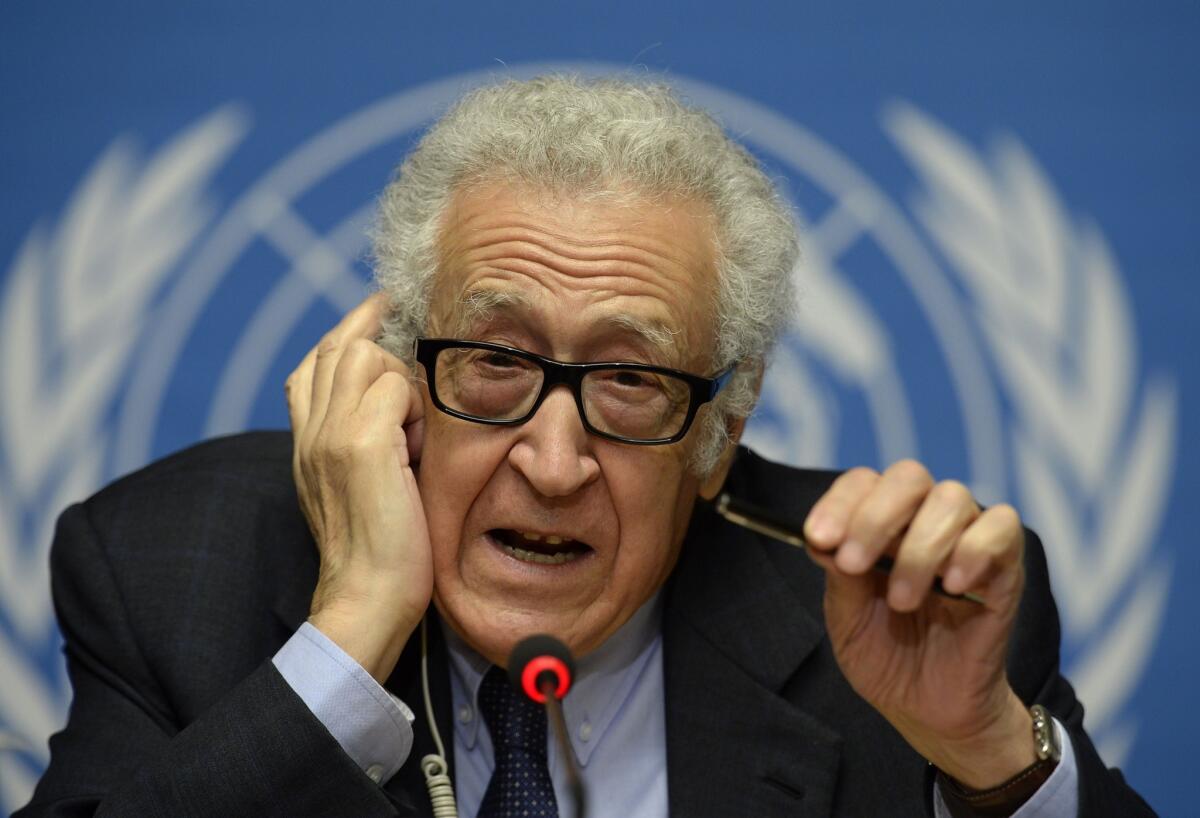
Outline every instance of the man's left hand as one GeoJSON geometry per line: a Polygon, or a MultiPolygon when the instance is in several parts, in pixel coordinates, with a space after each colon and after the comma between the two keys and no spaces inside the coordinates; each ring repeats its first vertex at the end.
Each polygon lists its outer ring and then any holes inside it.
{"type": "Polygon", "coordinates": [[[1024,584],[1022,523],[1012,506],[1000,505],[981,510],[963,484],[954,481],[934,482],[923,465],[903,460],[880,474],[864,467],[843,473],[813,508],[804,526],[812,557],[826,570],[825,616],[832,645],[842,671],[856,691],[878,710],[921,755],[963,784],[980,790],[997,785],[1035,762],[1029,713],[1008,684],[1005,667],[1008,643],[1024,584]],[[976,593],[985,604],[936,595],[931,586],[939,574],[948,593],[976,593]],[[877,559],[888,553],[895,563],[890,576],[871,570],[877,559]]]}

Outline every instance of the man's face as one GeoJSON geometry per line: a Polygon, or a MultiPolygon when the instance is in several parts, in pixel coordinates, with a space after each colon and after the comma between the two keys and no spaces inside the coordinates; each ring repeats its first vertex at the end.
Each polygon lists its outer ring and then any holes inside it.
{"type": "MultiPolygon", "coordinates": [[[[544,631],[563,639],[578,656],[597,648],[662,586],[676,562],[699,485],[686,466],[700,428],[696,422],[682,442],[638,447],[587,434],[568,388],[555,387],[529,422],[511,427],[486,426],[444,415],[426,399],[424,443],[419,468],[419,484],[432,542],[435,578],[434,601],[445,620],[464,640],[492,662],[503,664],[516,640],[544,631]]],[[[498,343],[568,362],[637,361],[708,374],[712,346],[710,310],[716,281],[709,209],[697,202],[632,200],[595,202],[564,200],[533,189],[496,183],[460,192],[448,213],[440,246],[442,265],[433,293],[430,332],[498,343]],[[487,309],[469,312],[463,303],[491,303],[487,309]]]]}

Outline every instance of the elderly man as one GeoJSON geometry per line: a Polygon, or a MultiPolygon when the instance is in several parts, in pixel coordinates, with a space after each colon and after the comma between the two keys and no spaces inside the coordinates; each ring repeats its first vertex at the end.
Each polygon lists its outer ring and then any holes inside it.
{"type": "MultiPolygon", "coordinates": [[[[498,675],[519,638],[543,631],[561,638],[580,659],[578,681],[564,709],[594,816],[890,815],[1128,815],[1150,811],[1098,757],[1082,728],[1082,709],[1057,667],[1058,626],[1039,545],[1007,505],[981,510],[960,483],[935,481],[915,462],[838,475],[781,468],[736,447],[773,341],[788,318],[796,245],[790,215],[755,162],[710,119],[656,86],[554,77],[487,87],[468,96],[427,134],[383,196],[375,237],[379,292],[343,319],[300,364],[286,383],[293,435],[250,435],[203,444],[123,480],[63,516],[54,549],[54,584],[75,696],[68,726],[52,740],[52,764],[24,815],[431,815],[422,758],[442,744],[461,815],[572,815],[562,758],[538,709],[521,703],[498,675]],[[724,522],[706,502],[721,490],[804,523],[808,554],[724,522]],[[938,576],[950,595],[969,593],[981,603],[932,593],[938,576]],[[895,558],[890,577],[872,569],[883,554],[895,558]]],[[[436,793],[450,787],[436,759],[426,767],[436,793]]]]}

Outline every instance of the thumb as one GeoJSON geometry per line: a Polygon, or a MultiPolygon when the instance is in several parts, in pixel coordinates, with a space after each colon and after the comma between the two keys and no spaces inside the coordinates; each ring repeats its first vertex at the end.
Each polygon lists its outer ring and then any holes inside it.
{"type": "Polygon", "coordinates": [[[408,454],[408,461],[411,468],[419,465],[423,446],[424,430],[424,418],[420,417],[404,428],[408,454]]]}
{"type": "Polygon", "coordinates": [[[410,391],[410,400],[407,415],[402,423],[407,447],[408,461],[410,467],[416,467],[420,461],[423,447],[425,419],[425,404],[421,390],[412,379],[407,378],[410,391]]]}

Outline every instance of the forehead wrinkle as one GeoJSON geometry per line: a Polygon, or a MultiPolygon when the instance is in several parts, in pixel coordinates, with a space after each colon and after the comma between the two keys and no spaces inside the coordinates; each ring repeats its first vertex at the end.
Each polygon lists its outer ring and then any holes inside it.
{"type": "Polygon", "coordinates": [[[598,259],[636,257],[641,254],[663,257],[671,255],[664,248],[674,249],[676,245],[672,240],[660,240],[640,233],[630,234],[628,229],[595,231],[575,236],[554,229],[543,221],[515,219],[491,226],[475,227],[472,222],[489,220],[490,213],[466,218],[463,226],[471,229],[473,236],[483,242],[491,242],[493,235],[498,233],[510,237],[500,242],[540,247],[544,245],[554,249],[561,248],[560,256],[584,261],[598,259]]]}
{"type": "MultiPolygon", "coordinates": [[[[445,284],[458,278],[464,291],[485,279],[512,282],[520,292],[527,278],[533,286],[529,297],[540,296],[542,287],[565,296],[580,295],[592,304],[615,297],[632,305],[647,297],[659,303],[666,313],[627,310],[635,320],[606,319],[602,313],[595,318],[647,345],[653,354],[669,348],[689,359],[699,364],[709,346],[706,327],[713,319],[712,291],[716,281],[716,250],[709,209],[701,202],[685,199],[656,200],[635,196],[626,207],[597,206],[568,197],[548,199],[536,189],[499,184],[458,191],[439,236],[440,274],[445,284]]],[[[459,311],[454,293],[443,290],[439,314],[451,322],[459,311]]],[[[485,304],[491,312],[501,306],[514,317],[525,310],[513,303],[485,304]]],[[[466,319],[482,317],[480,312],[468,313],[466,319]]]]}
{"type": "Polygon", "coordinates": [[[654,279],[664,276],[678,284],[698,277],[688,264],[671,259],[669,255],[628,243],[590,246],[595,252],[573,254],[562,252],[563,248],[548,247],[544,243],[515,239],[492,243],[483,243],[463,254],[463,260],[469,263],[488,264],[498,262],[503,266],[522,271],[547,270],[558,272],[569,271],[569,277],[582,286],[596,286],[588,279],[635,279],[661,293],[668,291],[669,287],[652,285],[654,279]]]}
{"type": "Polygon", "coordinates": [[[611,258],[636,260],[640,255],[669,260],[681,248],[689,266],[707,267],[713,239],[709,217],[689,215],[686,208],[656,207],[656,215],[677,216],[688,221],[699,220],[703,227],[699,246],[680,247],[674,236],[662,238],[637,230],[631,230],[652,221],[651,214],[641,214],[632,209],[622,211],[621,215],[628,217],[613,225],[610,219],[600,219],[611,223],[589,222],[585,230],[576,230],[567,225],[559,225],[539,214],[518,210],[506,210],[500,214],[484,208],[457,214],[457,222],[463,233],[458,249],[468,249],[473,245],[490,243],[532,245],[535,251],[543,245],[563,258],[584,261],[611,258]]]}
{"type": "MultiPolygon", "coordinates": [[[[528,279],[533,282],[533,286],[583,294],[596,299],[605,299],[617,296],[640,298],[649,297],[661,303],[676,317],[682,320],[672,296],[681,288],[688,288],[696,277],[682,265],[675,263],[675,275],[664,276],[664,265],[632,263],[608,258],[599,261],[580,263],[546,253],[516,255],[513,246],[484,245],[457,257],[455,265],[470,270],[469,279],[488,278],[513,281],[528,279]],[[636,286],[632,292],[629,286],[635,282],[636,286]]],[[[506,300],[486,303],[489,311],[505,306],[533,307],[532,300],[525,298],[519,302],[509,296],[500,296],[506,300]]],[[[651,325],[645,333],[648,337],[661,337],[662,333],[651,325]]],[[[486,291],[487,287],[467,283],[467,292],[486,291]]],[[[653,319],[653,323],[659,324],[674,332],[670,324],[660,319],[653,319]]],[[[519,285],[513,289],[504,288],[499,292],[510,293],[521,292],[519,285]]],[[[640,332],[644,327],[635,326],[636,322],[630,322],[629,327],[640,332]]]]}
{"type": "Polygon", "coordinates": [[[589,212],[580,216],[575,209],[578,204],[591,211],[592,203],[572,196],[555,196],[537,188],[494,181],[477,186],[459,187],[449,218],[443,225],[440,240],[444,257],[473,254],[487,245],[515,242],[534,254],[555,254],[564,261],[618,260],[639,263],[656,272],[661,262],[683,270],[689,279],[715,274],[715,241],[713,216],[709,204],[690,197],[648,198],[631,190],[620,207],[611,201],[595,218],[589,212]],[[683,245],[676,240],[681,224],[664,239],[634,228],[656,221],[663,217],[699,224],[698,241],[683,245]],[[577,229],[579,218],[587,219],[587,229],[577,229]]]}
{"type": "MultiPolygon", "coordinates": [[[[567,256],[535,242],[507,239],[496,242],[489,234],[499,233],[507,237],[512,234],[504,228],[491,228],[474,232],[469,245],[459,244],[451,267],[473,271],[469,276],[527,277],[545,283],[545,273],[550,273],[555,286],[564,290],[591,294],[602,299],[624,291],[628,294],[653,297],[665,303],[671,303],[673,294],[681,287],[691,287],[695,281],[708,279],[700,270],[693,270],[688,262],[639,248],[628,243],[596,245],[590,259],[567,256]],[[640,293],[627,293],[630,282],[637,282],[640,293]]],[[[483,304],[489,311],[501,306],[521,306],[509,296],[502,296],[509,301],[483,304]]],[[[648,337],[662,336],[651,328],[648,337]]],[[[483,317],[477,310],[471,318],[483,317]]],[[[527,298],[523,306],[531,306],[527,298]]]]}
{"type": "MultiPolygon", "coordinates": [[[[460,338],[479,324],[489,322],[496,313],[513,313],[519,310],[535,311],[534,303],[526,294],[519,291],[481,287],[476,287],[468,290],[457,299],[458,309],[450,320],[451,334],[460,338]]],[[[677,352],[676,338],[683,331],[662,320],[645,317],[626,311],[605,314],[600,319],[601,323],[623,333],[632,333],[641,341],[666,358],[677,352]]]]}

